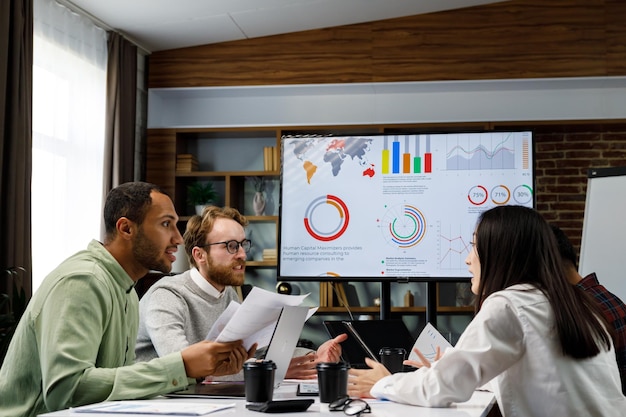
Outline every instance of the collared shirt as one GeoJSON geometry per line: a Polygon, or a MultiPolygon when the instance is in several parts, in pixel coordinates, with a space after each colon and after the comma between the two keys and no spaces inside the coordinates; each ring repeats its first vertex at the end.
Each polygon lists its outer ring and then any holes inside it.
{"type": "Polygon", "coordinates": [[[193,267],[190,271],[191,278],[196,285],[210,296],[218,299],[224,296],[226,292],[225,290],[220,292],[203,277],[197,268],[193,267]]]}
{"type": "Polygon", "coordinates": [[[556,331],[552,308],[544,294],[533,286],[525,284],[512,286],[489,296],[454,348],[447,349],[443,357],[432,365],[410,373],[397,373],[379,380],[370,391],[373,396],[416,405],[439,407],[468,400],[475,389],[490,381],[503,416],[569,416],[620,416],[626,409],[626,397],[623,396],[613,349],[602,351],[595,357],[579,360],[563,355],[556,331]]]}
{"type": "Polygon", "coordinates": [[[85,251],[81,251],[66,260],[47,276],[30,301],[17,328],[0,373],[0,416],[35,416],[41,413],[102,401],[143,398],[167,393],[187,386],[188,382],[180,352],[146,363],[134,363],[134,351],[138,322],[138,300],[133,281],[110,253],[98,242],[93,240],[85,251]]]}
{"type": "Polygon", "coordinates": [[[591,273],[582,279],[577,286],[592,294],[600,304],[605,317],[608,322],[614,326],[616,335],[615,342],[615,347],[616,357],[620,373],[622,387],[622,391],[626,396],[626,306],[622,300],[607,290],[604,286],[600,284],[595,273],[591,273]]]}

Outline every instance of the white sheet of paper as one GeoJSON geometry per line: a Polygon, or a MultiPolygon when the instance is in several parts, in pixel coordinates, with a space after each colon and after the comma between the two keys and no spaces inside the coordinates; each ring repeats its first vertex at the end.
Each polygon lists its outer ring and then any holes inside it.
{"type": "Polygon", "coordinates": [[[96,413],[129,414],[144,414],[167,415],[192,416],[201,416],[225,409],[235,407],[235,403],[222,404],[201,402],[192,403],[172,402],[167,402],[156,400],[144,400],[140,401],[113,401],[73,408],[70,410],[74,413],[96,413]]]}
{"type": "MultiPolygon", "coordinates": [[[[279,313],[275,321],[274,321],[262,329],[256,332],[246,339],[244,339],[244,346],[251,346],[255,341],[258,345],[258,348],[264,347],[269,345],[275,329],[280,314],[280,310],[279,313]]],[[[318,307],[310,307],[307,313],[306,320],[307,320],[317,311],[318,307]]]]}
{"type": "MultiPolygon", "coordinates": [[[[309,294],[294,296],[274,293],[254,286],[242,304],[231,308],[232,303],[223,314],[227,313],[231,317],[219,318],[207,335],[207,339],[223,342],[238,340],[243,340],[244,348],[249,349],[255,342],[260,348],[269,344],[275,326],[283,306],[299,306],[309,294]],[[215,332],[219,332],[216,337],[211,337],[215,332]],[[220,330],[215,326],[219,322],[220,330]]],[[[312,310],[307,318],[311,316],[316,310],[312,310]]]]}
{"type": "Polygon", "coordinates": [[[219,335],[222,330],[224,329],[228,322],[233,316],[241,304],[235,301],[231,301],[230,303],[224,311],[214,323],[211,328],[205,339],[214,341],[219,335]]]}
{"type": "MultiPolygon", "coordinates": [[[[452,346],[431,323],[428,322],[418,337],[413,347],[419,349],[422,354],[430,361],[434,361],[436,354],[436,348],[439,347],[442,354],[444,353],[446,349],[452,346]]],[[[410,360],[421,362],[420,358],[417,355],[412,349],[408,358],[410,360]]]]}
{"type": "MultiPolygon", "coordinates": [[[[260,330],[254,333],[249,337],[244,339],[244,345],[248,350],[252,345],[253,343],[257,343],[259,348],[262,347],[268,346],[270,342],[274,332],[282,306],[279,310],[275,320],[260,330]]],[[[307,313],[306,321],[317,311],[318,307],[311,307],[307,313]]]]}

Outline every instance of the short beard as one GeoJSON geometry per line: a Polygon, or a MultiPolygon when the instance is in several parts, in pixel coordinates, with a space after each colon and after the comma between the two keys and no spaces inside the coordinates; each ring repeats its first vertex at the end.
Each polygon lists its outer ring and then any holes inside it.
{"type": "Polygon", "coordinates": [[[216,265],[210,256],[208,256],[208,270],[209,279],[218,285],[229,286],[240,286],[244,284],[243,269],[240,277],[236,275],[232,268],[238,265],[245,265],[245,261],[235,260],[229,265],[216,265]]]}
{"type": "Polygon", "coordinates": [[[153,270],[165,273],[169,273],[172,267],[171,263],[165,261],[162,257],[161,250],[155,246],[153,242],[146,238],[141,227],[139,227],[132,249],[135,260],[148,270],[153,270]]]}

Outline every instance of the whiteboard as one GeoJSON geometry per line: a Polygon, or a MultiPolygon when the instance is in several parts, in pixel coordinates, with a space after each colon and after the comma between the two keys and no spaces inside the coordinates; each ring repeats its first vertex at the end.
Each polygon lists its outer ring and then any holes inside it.
{"type": "Polygon", "coordinates": [[[620,298],[626,301],[626,167],[589,169],[579,267],[579,273],[584,276],[592,272],[596,273],[601,284],[620,298]]]}

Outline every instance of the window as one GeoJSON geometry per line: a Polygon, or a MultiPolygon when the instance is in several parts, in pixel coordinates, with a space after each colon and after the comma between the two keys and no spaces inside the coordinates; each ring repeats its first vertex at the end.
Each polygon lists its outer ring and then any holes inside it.
{"type": "Polygon", "coordinates": [[[87,18],[76,14],[52,0],[34,0],[33,135],[32,212],[33,292],[37,288],[45,276],[63,260],[77,251],[85,248],[91,239],[99,239],[102,213],[102,191],[106,90],[106,32],[96,26],[87,18]]]}

